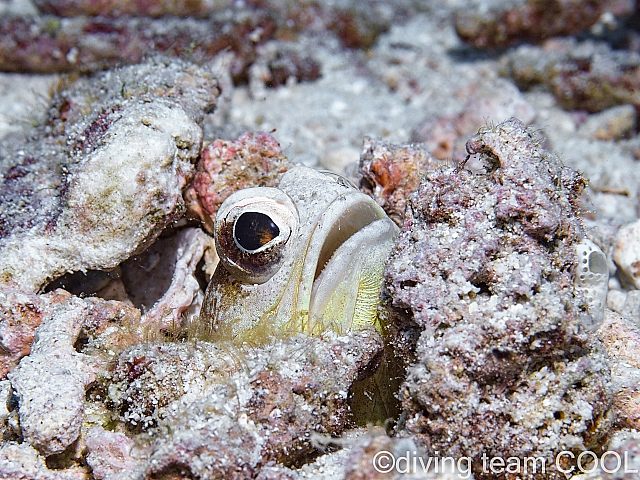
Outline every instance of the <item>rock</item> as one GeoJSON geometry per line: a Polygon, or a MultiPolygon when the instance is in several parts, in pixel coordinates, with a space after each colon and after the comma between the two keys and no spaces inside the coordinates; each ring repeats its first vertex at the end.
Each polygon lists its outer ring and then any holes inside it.
{"type": "Polygon", "coordinates": [[[618,274],[624,284],[627,284],[635,289],[640,289],[640,220],[632,223],[622,226],[616,235],[613,253],[613,259],[619,269],[618,274]]]}
{"type": "Polygon", "coordinates": [[[19,365],[9,374],[9,378],[19,400],[20,427],[25,440],[45,455],[61,453],[78,438],[83,420],[85,392],[86,387],[95,380],[95,376],[81,355],[73,347],[84,323],[88,307],[81,299],[73,298],[57,308],[36,330],[36,337],[30,355],[22,359],[19,365]]]}
{"type": "Polygon", "coordinates": [[[218,0],[210,1],[204,0],[173,2],[168,2],[161,0],[152,0],[141,3],[118,0],[103,0],[96,2],[80,2],[73,0],[36,0],[35,2],[40,12],[65,17],[71,17],[83,15],[88,16],[116,17],[125,15],[154,17],[169,16],[198,17],[207,17],[214,13],[232,6],[231,0],[218,0]]]}
{"type": "MultiPolygon", "coordinates": [[[[98,71],[105,68],[144,62],[145,57],[152,53],[187,59],[197,63],[210,61],[223,50],[229,49],[235,53],[231,67],[234,75],[246,75],[245,69],[256,58],[256,45],[272,36],[275,26],[273,21],[262,12],[252,9],[223,9],[207,19],[185,18],[178,16],[168,16],[157,19],[124,15],[115,18],[78,16],[62,18],[53,15],[3,16],[0,20],[0,70],[12,72],[54,73],[98,71]]],[[[103,2],[89,3],[89,8],[105,7],[103,2]]],[[[127,3],[134,9],[143,4],[127,3]]],[[[163,3],[168,6],[173,5],[170,1],[163,3]]]]}
{"type": "Polygon", "coordinates": [[[142,463],[140,459],[134,458],[131,454],[134,447],[134,442],[122,433],[104,430],[101,426],[96,426],[88,429],[84,439],[88,452],[86,458],[88,464],[92,470],[92,474],[95,480],[116,480],[133,479],[137,473],[142,463]]]}
{"type": "MultiPolygon", "coordinates": [[[[198,317],[201,303],[204,297],[196,276],[196,269],[206,250],[215,248],[213,239],[197,228],[186,228],[177,233],[173,239],[172,249],[175,253],[175,258],[170,258],[169,269],[165,262],[158,265],[147,265],[137,269],[136,273],[130,272],[127,279],[129,284],[135,285],[135,292],[144,292],[152,288],[154,284],[160,283],[163,287],[170,282],[166,289],[162,288],[160,292],[161,296],[157,301],[146,305],[147,309],[141,320],[141,325],[154,324],[161,329],[181,327],[183,314],[192,307],[194,311],[190,313],[190,317],[198,317]]],[[[167,242],[159,241],[144,253],[150,253],[153,258],[167,252],[167,242]]]]}
{"type": "Polygon", "coordinates": [[[81,299],[57,292],[40,296],[49,297],[55,294],[63,299],[49,306],[33,336],[33,345],[26,345],[30,352],[8,376],[17,402],[17,411],[19,418],[19,429],[24,439],[46,456],[62,452],[79,438],[85,410],[85,390],[95,379],[94,371],[105,367],[110,357],[109,351],[124,340],[129,343],[135,340],[141,312],[120,302],[93,298],[81,299]],[[104,348],[95,338],[109,339],[104,348]],[[78,351],[83,348],[92,353],[92,357],[78,351]]]}
{"type": "Polygon", "coordinates": [[[536,85],[546,86],[554,95],[559,104],[569,110],[586,110],[592,113],[599,112],[618,105],[630,104],[637,108],[640,104],[640,75],[640,54],[631,51],[613,50],[604,42],[586,41],[579,43],[573,38],[549,40],[543,47],[524,45],[506,54],[503,58],[503,73],[510,77],[523,89],[529,89],[536,85]]]}
{"type": "Polygon", "coordinates": [[[112,370],[102,372],[96,386],[102,400],[93,395],[94,409],[102,402],[122,426],[131,431],[143,431],[143,438],[152,438],[152,456],[145,462],[143,478],[151,480],[178,470],[195,477],[248,479],[256,476],[262,467],[272,462],[293,465],[315,451],[310,437],[316,432],[336,436],[346,427],[349,415],[348,398],[351,384],[368,370],[383,349],[381,339],[375,331],[368,330],[341,337],[331,331],[319,338],[300,335],[256,348],[238,348],[230,345],[199,342],[139,344],[120,353],[112,370]]]}
{"type": "Polygon", "coordinates": [[[435,169],[440,163],[429,155],[424,147],[420,145],[397,145],[365,137],[359,163],[360,187],[364,192],[372,196],[398,226],[402,226],[407,198],[418,187],[421,177],[426,171],[435,169]]]}
{"type": "Polygon", "coordinates": [[[625,302],[627,297],[627,293],[623,291],[619,290],[610,290],[607,295],[607,307],[616,312],[622,313],[625,302]]]}
{"type": "Polygon", "coordinates": [[[103,73],[69,84],[54,96],[46,123],[36,128],[33,139],[18,147],[11,158],[2,161],[3,187],[0,196],[0,254],[4,258],[0,270],[0,281],[13,282],[26,291],[35,291],[49,281],[67,272],[90,269],[108,269],[114,267],[134,253],[145,248],[167,224],[180,217],[185,209],[181,191],[193,173],[193,163],[198,155],[202,140],[202,132],[197,122],[202,118],[203,111],[215,103],[217,93],[215,73],[178,61],[166,62],[156,59],[140,65],[103,73]]]}
{"type": "Polygon", "coordinates": [[[620,313],[621,313],[627,318],[633,321],[640,326],[640,290],[632,290],[627,293],[623,307],[620,313]]]}
{"type": "Polygon", "coordinates": [[[574,34],[593,26],[607,10],[616,7],[616,13],[620,15],[630,15],[634,6],[631,1],[617,2],[609,0],[591,0],[585,3],[573,0],[554,0],[550,1],[530,0],[513,0],[506,2],[496,0],[483,3],[482,8],[461,9],[455,20],[457,33],[466,41],[477,48],[492,48],[508,46],[520,41],[539,41],[550,37],[574,34]]]}
{"type": "Polygon", "coordinates": [[[636,437],[620,442],[620,445],[616,446],[613,450],[621,460],[621,464],[619,467],[616,456],[612,455],[608,456],[604,463],[604,468],[601,466],[603,480],[633,480],[637,478],[638,472],[640,472],[640,439],[636,437]]]}
{"type": "Polygon", "coordinates": [[[83,467],[73,467],[66,469],[59,470],[49,469],[46,464],[44,458],[32,447],[26,443],[19,444],[11,442],[6,442],[0,448],[0,478],[7,479],[34,480],[91,480],[91,475],[83,467]]]}
{"type": "Polygon", "coordinates": [[[526,124],[531,124],[537,115],[534,109],[513,84],[502,79],[497,79],[491,83],[484,81],[469,86],[464,107],[459,114],[441,116],[421,124],[415,129],[412,135],[412,141],[423,142],[430,153],[439,160],[452,159],[457,162],[463,161],[467,155],[465,144],[468,136],[476,133],[478,126],[487,123],[495,124],[511,117],[516,117],[526,124]]]}
{"type": "Polygon", "coordinates": [[[288,163],[275,139],[266,133],[245,133],[235,141],[217,140],[204,149],[199,160],[196,174],[192,184],[185,193],[190,212],[201,220],[209,233],[213,233],[213,217],[224,200],[236,190],[256,186],[275,186],[280,174],[287,170],[288,163]]]}
{"type": "Polygon", "coordinates": [[[319,160],[320,166],[336,174],[345,175],[351,165],[357,164],[360,152],[356,149],[351,147],[337,147],[339,148],[330,149],[324,152],[323,156],[319,160]]]}
{"type": "Polygon", "coordinates": [[[31,294],[19,291],[6,289],[0,291],[0,378],[5,378],[8,372],[16,366],[21,358],[29,354],[34,337],[35,330],[41,323],[44,317],[51,314],[58,305],[67,301],[70,296],[67,292],[60,290],[42,295],[31,294]]]}
{"type": "Polygon", "coordinates": [[[249,74],[253,92],[261,88],[275,88],[285,85],[289,82],[311,82],[317,80],[321,75],[321,64],[303,46],[287,42],[273,40],[260,47],[258,58],[251,67],[249,74]]]}
{"type": "Polygon", "coordinates": [[[605,317],[605,321],[596,333],[601,340],[609,361],[608,361],[611,371],[612,385],[614,393],[614,405],[616,416],[616,423],[623,428],[632,428],[637,430],[640,426],[640,390],[638,386],[640,379],[640,331],[636,325],[618,314],[608,311],[605,317]]]}
{"type": "Polygon", "coordinates": [[[610,411],[612,399],[609,370],[600,346],[584,329],[600,313],[593,311],[587,298],[573,286],[578,262],[577,247],[584,238],[577,201],[585,181],[553,154],[543,150],[523,123],[515,119],[484,128],[467,142],[467,150],[486,170],[477,174],[454,168],[428,171],[407,205],[403,230],[385,272],[385,288],[396,316],[408,315],[421,331],[416,349],[417,361],[408,367],[407,376],[400,393],[407,421],[401,432],[416,436],[417,441],[440,456],[471,457],[476,479],[487,478],[480,457],[544,457],[551,466],[558,452],[582,444],[586,449],[602,446],[611,425],[610,411]]]}
{"type": "Polygon", "coordinates": [[[606,141],[619,140],[633,134],[636,130],[636,111],[633,105],[627,104],[610,108],[595,114],[589,115],[586,121],[578,128],[577,133],[586,138],[606,141]]]}

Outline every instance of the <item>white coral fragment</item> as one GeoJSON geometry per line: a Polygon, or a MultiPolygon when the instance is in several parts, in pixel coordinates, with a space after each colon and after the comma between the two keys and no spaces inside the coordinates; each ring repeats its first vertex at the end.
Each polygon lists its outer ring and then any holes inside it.
{"type": "Polygon", "coordinates": [[[590,316],[583,319],[582,323],[589,330],[594,330],[598,328],[604,319],[604,310],[607,298],[609,274],[606,256],[602,251],[595,243],[585,238],[575,246],[578,262],[576,269],[574,285],[577,294],[582,294],[586,302],[590,316]]]}
{"type": "Polygon", "coordinates": [[[77,338],[89,308],[82,300],[75,297],[59,307],[50,315],[46,317],[36,331],[36,336],[29,356],[23,358],[18,367],[8,375],[19,401],[20,426],[25,440],[45,455],[61,453],[79,437],[84,414],[85,387],[95,380],[95,375],[87,364],[83,355],[75,351],[73,345],[77,338]]]}

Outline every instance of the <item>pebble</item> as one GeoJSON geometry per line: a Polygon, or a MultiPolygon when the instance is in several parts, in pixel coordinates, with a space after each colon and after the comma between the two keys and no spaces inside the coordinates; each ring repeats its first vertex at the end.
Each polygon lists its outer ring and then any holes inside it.
{"type": "Polygon", "coordinates": [[[623,284],[628,284],[629,288],[640,289],[640,219],[634,222],[621,227],[616,236],[614,244],[613,259],[619,269],[619,276],[623,284]]]}

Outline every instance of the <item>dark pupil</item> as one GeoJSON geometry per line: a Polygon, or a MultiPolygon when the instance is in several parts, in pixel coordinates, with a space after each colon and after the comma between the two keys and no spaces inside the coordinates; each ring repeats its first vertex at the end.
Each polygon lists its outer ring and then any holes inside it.
{"type": "Polygon", "coordinates": [[[249,251],[256,250],[263,246],[278,236],[280,232],[278,228],[268,215],[257,212],[245,212],[237,218],[235,225],[235,239],[240,246],[249,251]]]}

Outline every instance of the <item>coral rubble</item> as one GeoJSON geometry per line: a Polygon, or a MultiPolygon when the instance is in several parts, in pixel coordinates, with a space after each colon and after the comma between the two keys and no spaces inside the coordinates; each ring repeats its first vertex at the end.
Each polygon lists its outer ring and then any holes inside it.
{"type": "Polygon", "coordinates": [[[275,27],[272,21],[262,13],[253,11],[236,12],[232,10],[222,12],[216,17],[209,19],[170,17],[155,20],[147,17],[86,17],[60,18],[52,15],[9,17],[0,19],[0,71],[51,73],[55,72],[92,71],[124,64],[133,64],[141,62],[151,53],[182,57],[198,63],[212,60],[222,50],[229,49],[234,52],[233,73],[240,74],[255,58],[256,43],[270,37],[275,27]]]}
{"type": "MultiPolygon", "coordinates": [[[[167,344],[140,344],[120,353],[113,369],[102,373],[93,392],[129,431],[129,435],[138,431],[153,433],[153,453],[141,468],[142,478],[151,479],[166,475],[178,468],[198,478],[253,478],[263,465],[273,462],[294,465],[313,453],[311,432],[335,435],[343,432],[349,416],[348,393],[351,384],[381,352],[382,342],[374,330],[368,330],[341,338],[332,332],[319,339],[301,335],[253,349],[241,349],[223,344],[199,343],[167,344]]],[[[142,433],[137,442],[144,442],[142,433]]]]}
{"type": "Polygon", "coordinates": [[[478,156],[487,171],[474,175],[460,167],[427,172],[416,193],[410,196],[403,231],[386,271],[386,286],[393,307],[401,312],[406,309],[422,331],[417,347],[418,360],[410,366],[401,393],[407,419],[403,431],[414,435],[440,455],[471,456],[478,465],[481,455],[522,458],[530,455],[546,458],[551,465],[561,449],[595,448],[604,442],[610,425],[610,375],[602,350],[583,328],[593,322],[590,303],[572,285],[577,262],[575,247],[584,235],[577,213],[577,201],[585,181],[574,171],[562,165],[558,157],[542,149],[522,123],[513,118],[492,128],[484,128],[466,144],[470,154],[478,156]]]}
{"type": "Polygon", "coordinates": [[[152,241],[166,225],[180,217],[185,209],[181,191],[192,175],[202,141],[202,131],[198,124],[205,110],[215,104],[218,92],[215,72],[179,61],[167,62],[157,59],[142,64],[99,74],[94,78],[85,78],[65,86],[54,96],[47,121],[38,127],[29,141],[15,149],[12,156],[3,160],[3,188],[0,194],[0,254],[3,258],[0,274],[2,282],[16,283],[26,291],[33,291],[66,272],[89,269],[112,268],[152,241]]]}
{"type": "Polygon", "coordinates": [[[363,191],[371,196],[384,208],[386,213],[398,226],[402,226],[407,197],[418,187],[422,174],[428,170],[433,170],[440,163],[431,157],[427,151],[419,145],[402,146],[365,138],[359,165],[360,184],[363,191]]]}
{"type": "Polygon", "coordinates": [[[621,279],[635,289],[640,289],[640,221],[636,221],[620,228],[616,236],[613,253],[613,258],[619,268],[621,279]]]}
{"type": "Polygon", "coordinates": [[[620,427],[638,429],[640,425],[640,390],[638,386],[640,379],[640,332],[637,326],[622,316],[612,312],[607,312],[604,322],[597,333],[603,344],[609,359],[612,376],[612,385],[615,393],[614,404],[616,411],[616,422],[620,427]]]}
{"type": "Polygon", "coordinates": [[[591,112],[599,112],[613,106],[625,104],[640,105],[639,86],[640,54],[631,51],[613,50],[604,42],[585,41],[580,43],[572,38],[549,40],[543,47],[524,45],[506,54],[503,60],[505,74],[513,79],[520,88],[527,89],[540,84],[549,89],[564,108],[572,110],[581,109],[591,112]]]}
{"type": "Polygon", "coordinates": [[[557,36],[573,34],[589,28],[597,22],[605,12],[613,10],[618,15],[629,15],[634,9],[631,1],[614,2],[607,0],[591,0],[587,1],[565,0],[513,0],[508,2],[500,1],[486,2],[482,8],[472,8],[459,12],[456,18],[456,29],[461,38],[478,48],[492,48],[508,46],[520,41],[538,41],[557,36]]]}

